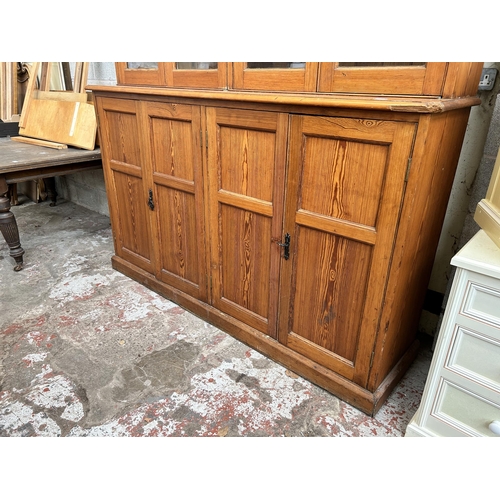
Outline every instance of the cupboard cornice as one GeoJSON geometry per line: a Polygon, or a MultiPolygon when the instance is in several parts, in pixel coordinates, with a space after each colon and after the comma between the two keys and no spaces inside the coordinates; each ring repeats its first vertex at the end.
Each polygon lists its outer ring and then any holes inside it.
{"type": "Polygon", "coordinates": [[[480,104],[480,99],[476,97],[467,97],[448,99],[412,97],[384,96],[361,96],[350,94],[340,95],[294,94],[263,92],[252,92],[220,91],[214,90],[206,91],[153,87],[116,86],[116,87],[92,85],[86,88],[103,96],[108,95],[118,97],[129,98],[133,95],[138,96],[148,96],[174,98],[186,98],[200,100],[214,100],[230,102],[320,107],[344,109],[355,109],[426,114],[434,114],[443,113],[455,109],[468,108],[480,104]]]}

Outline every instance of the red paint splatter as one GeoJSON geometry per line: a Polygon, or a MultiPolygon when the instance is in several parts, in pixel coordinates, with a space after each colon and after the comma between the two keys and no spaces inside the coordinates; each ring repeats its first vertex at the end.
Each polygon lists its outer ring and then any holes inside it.
{"type": "Polygon", "coordinates": [[[47,339],[47,335],[40,332],[32,332],[27,334],[28,339],[32,341],[36,344],[37,347],[40,347],[41,343],[47,339]]]}
{"type": "Polygon", "coordinates": [[[21,328],[21,325],[15,323],[11,325],[4,330],[2,332],[3,335],[7,335],[15,332],[21,328]]]}

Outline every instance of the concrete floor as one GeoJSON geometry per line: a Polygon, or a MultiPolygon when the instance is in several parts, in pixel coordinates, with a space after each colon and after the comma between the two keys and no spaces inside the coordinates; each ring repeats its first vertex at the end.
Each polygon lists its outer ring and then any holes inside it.
{"type": "Polygon", "coordinates": [[[6,243],[0,238],[0,436],[373,436],[403,436],[408,423],[418,407],[431,359],[430,342],[422,347],[416,361],[373,419],[265,357],[162,297],[112,269],[110,263],[113,247],[109,218],[64,200],[51,208],[47,202],[35,204],[21,196],[22,204],[12,208],[19,226],[25,261],[24,269],[15,274],[6,243]]]}

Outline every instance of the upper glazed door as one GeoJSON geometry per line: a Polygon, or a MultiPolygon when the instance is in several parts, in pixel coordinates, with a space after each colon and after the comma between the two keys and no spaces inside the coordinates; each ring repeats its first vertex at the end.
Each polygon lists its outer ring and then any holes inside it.
{"type": "Polygon", "coordinates": [[[360,93],[406,95],[419,95],[438,96],[442,94],[448,63],[434,62],[401,62],[396,63],[390,62],[321,62],[319,70],[318,92],[360,93]]]}
{"type": "Polygon", "coordinates": [[[290,234],[290,259],[282,261],[280,295],[279,339],[281,343],[362,386],[366,384],[373,345],[383,307],[386,282],[404,190],[405,177],[415,131],[415,124],[383,121],[293,115],[291,120],[289,169],[287,175],[284,232],[290,234]]]}
{"type": "Polygon", "coordinates": [[[230,88],[237,90],[252,90],[292,92],[316,92],[318,67],[318,63],[312,62],[232,62],[232,81],[230,88]]]}
{"type": "Polygon", "coordinates": [[[227,63],[221,62],[174,62],[172,63],[166,63],[166,71],[167,85],[173,87],[190,88],[223,89],[227,88],[227,63]]]}
{"type": "Polygon", "coordinates": [[[115,63],[117,79],[118,84],[125,85],[134,85],[163,86],[185,88],[214,89],[222,89],[227,88],[227,63],[213,62],[119,62],[115,63]]]}
{"type": "Polygon", "coordinates": [[[157,86],[162,86],[166,84],[165,70],[164,63],[158,62],[116,62],[115,65],[117,83],[121,85],[134,85],[157,86]]]}

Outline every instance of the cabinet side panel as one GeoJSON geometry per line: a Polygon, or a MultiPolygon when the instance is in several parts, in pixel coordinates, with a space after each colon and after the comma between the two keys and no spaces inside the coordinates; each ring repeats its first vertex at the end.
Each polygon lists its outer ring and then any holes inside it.
{"type": "Polygon", "coordinates": [[[480,79],[483,66],[483,63],[458,63],[449,63],[443,94],[443,98],[452,98],[466,96],[476,96],[478,91],[478,86],[480,79]]]}
{"type": "Polygon", "coordinates": [[[375,352],[374,364],[369,379],[369,389],[374,391],[415,340],[418,322],[422,309],[424,299],[453,181],[470,110],[466,108],[439,115],[426,115],[421,118],[415,143],[410,173],[407,185],[401,219],[395,246],[395,251],[390,272],[385,306],[375,352]]]}

